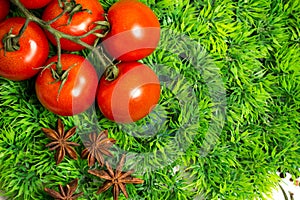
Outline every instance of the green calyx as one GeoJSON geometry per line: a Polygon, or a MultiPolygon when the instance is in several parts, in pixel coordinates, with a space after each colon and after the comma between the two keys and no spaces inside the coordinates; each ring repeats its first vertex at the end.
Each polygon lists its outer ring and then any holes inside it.
{"type": "Polygon", "coordinates": [[[114,80],[118,77],[119,71],[118,67],[115,65],[111,65],[107,67],[104,74],[105,76],[105,80],[109,81],[113,81],[114,80]]]}
{"type": "Polygon", "coordinates": [[[2,41],[4,48],[4,52],[12,52],[17,51],[21,48],[20,47],[19,41],[21,37],[24,33],[27,28],[29,23],[31,20],[28,18],[27,18],[24,24],[17,35],[16,35],[12,33],[13,29],[12,27],[9,32],[5,34],[2,40],[2,41]]]}
{"type": "MultiPolygon", "coordinates": [[[[66,70],[55,70],[52,68],[50,68],[52,76],[53,76],[54,80],[55,81],[51,83],[53,84],[59,82],[60,82],[60,86],[59,86],[57,98],[56,98],[58,102],[58,99],[62,90],[62,89],[66,82],[68,78],[70,70],[73,70],[71,69],[77,65],[78,64],[74,64],[71,66],[66,70]]],[[[61,63],[59,62],[57,62],[57,68],[62,69],[61,63]]]]}
{"type": "MultiPolygon", "coordinates": [[[[92,12],[88,9],[83,9],[81,4],[77,4],[75,1],[75,0],[68,1],[66,0],[60,0],[58,1],[59,5],[63,10],[62,14],[68,13],[69,17],[67,24],[70,24],[74,15],[75,14],[81,12],[89,12],[87,13],[92,14],[92,12]]],[[[56,20],[62,16],[60,14],[57,19],[56,17],[55,20],[56,20]]]]}
{"type": "Polygon", "coordinates": [[[9,52],[18,51],[20,48],[19,39],[15,36],[17,35],[12,34],[12,29],[10,29],[10,31],[6,34],[4,36],[2,40],[3,46],[5,47],[3,47],[5,52],[9,52]]]}

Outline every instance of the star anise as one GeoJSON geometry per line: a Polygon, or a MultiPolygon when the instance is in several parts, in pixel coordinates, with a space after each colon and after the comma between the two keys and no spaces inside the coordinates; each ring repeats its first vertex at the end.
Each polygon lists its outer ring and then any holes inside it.
{"type": "Polygon", "coordinates": [[[72,159],[77,159],[77,155],[76,152],[72,146],[80,146],[80,145],[74,142],[67,141],[75,134],[76,128],[76,126],[75,126],[65,133],[64,129],[64,125],[60,119],[58,119],[57,126],[57,131],[47,128],[42,128],[42,130],[48,138],[49,138],[54,141],[46,145],[46,147],[50,147],[50,150],[56,150],[55,159],[56,159],[56,163],[57,165],[62,161],[65,156],[66,152],[72,159]]]}
{"type": "Polygon", "coordinates": [[[94,165],[96,160],[102,167],[104,164],[104,159],[103,155],[112,156],[113,156],[109,150],[109,148],[117,141],[111,138],[108,138],[108,132],[109,131],[105,130],[98,134],[94,133],[89,134],[88,138],[85,142],[84,140],[83,143],[86,148],[82,151],[81,156],[83,158],[87,157],[88,159],[88,166],[90,166],[90,167],[94,165]]]}
{"type": "Polygon", "coordinates": [[[76,199],[83,194],[83,192],[77,193],[79,194],[74,194],[77,188],[78,184],[78,179],[74,179],[74,180],[65,186],[59,185],[58,190],[59,188],[60,193],[52,189],[47,188],[43,189],[52,197],[56,200],[74,200],[76,199]]]}
{"type": "Polygon", "coordinates": [[[107,170],[88,170],[89,173],[96,176],[106,180],[102,186],[98,189],[97,194],[99,194],[106,191],[112,186],[113,186],[113,194],[114,200],[118,200],[119,195],[121,190],[127,199],[128,198],[128,194],[126,190],[126,184],[131,184],[129,183],[138,184],[142,184],[144,181],[141,179],[132,177],[131,175],[134,171],[135,170],[130,170],[127,172],[123,172],[122,170],[125,160],[125,155],[122,155],[121,159],[115,171],[115,173],[112,168],[109,164],[110,163],[106,162],[106,166],[107,170]]]}

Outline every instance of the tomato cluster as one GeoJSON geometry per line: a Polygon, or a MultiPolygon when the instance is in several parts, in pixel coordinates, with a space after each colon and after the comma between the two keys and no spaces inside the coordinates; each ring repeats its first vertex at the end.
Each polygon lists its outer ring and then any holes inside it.
{"type": "Polygon", "coordinates": [[[44,107],[56,114],[63,116],[72,116],[85,111],[96,101],[99,108],[105,117],[116,122],[127,123],[139,120],[147,115],[158,102],[160,97],[160,85],[158,77],[152,69],[138,61],[150,55],[157,47],[160,37],[160,23],[153,11],[147,6],[137,0],[121,0],[113,4],[106,13],[101,4],[98,0],[34,0],[30,1],[22,0],[0,0],[0,76],[13,81],[20,81],[31,79],[35,80],[35,90],[38,99],[44,107]],[[83,49],[94,51],[100,45],[105,49],[98,54],[106,58],[111,58],[109,66],[100,66],[108,69],[99,77],[96,67],[81,54],[83,49]],[[8,14],[12,2],[26,17],[12,17],[8,14]],[[49,50],[51,46],[56,47],[57,55],[52,55],[49,50]],[[40,13],[40,18],[34,15],[31,9],[39,9],[35,11],[40,13]],[[112,79],[108,72],[113,68],[115,73],[112,79]]]}

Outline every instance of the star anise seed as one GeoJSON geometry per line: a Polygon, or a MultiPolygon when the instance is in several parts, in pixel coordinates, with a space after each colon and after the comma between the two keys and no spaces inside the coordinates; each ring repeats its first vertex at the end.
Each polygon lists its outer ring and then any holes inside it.
{"type": "Polygon", "coordinates": [[[82,151],[81,156],[83,158],[88,158],[88,166],[90,167],[94,165],[96,161],[102,166],[104,165],[104,159],[103,155],[112,156],[113,156],[109,150],[109,148],[117,141],[111,138],[108,138],[108,132],[109,131],[105,130],[98,134],[94,133],[88,134],[88,138],[85,142],[84,140],[83,143],[86,148],[82,151]]]}
{"type": "Polygon", "coordinates": [[[77,188],[78,184],[78,179],[74,179],[74,180],[65,186],[59,185],[58,188],[60,192],[60,193],[52,189],[47,188],[43,189],[52,197],[57,200],[75,200],[80,196],[84,193],[83,192],[77,193],[79,194],[74,194],[77,188]]]}
{"type": "Polygon", "coordinates": [[[132,177],[131,175],[134,171],[135,170],[131,170],[127,172],[122,172],[122,170],[125,160],[125,155],[122,155],[121,159],[115,171],[114,172],[111,166],[110,166],[108,162],[106,162],[106,164],[107,170],[88,170],[89,173],[96,176],[106,180],[102,186],[98,189],[97,194],[99,194],[106,191],[112,186],[113,186],[113,194],[114,200],[118,200],[119,195],[121,190],[127,199],[128,198],[128,194],[126,190],[126,184],[131,184],[129,183],[138,184],[142,184],[144,181],[141,179],[132,177]]]}
{"type": "Polygon", "coordinates": [[[57,166],[64,158],[66,154],[67,153],[71,158],[76,160],[77,159],[77,155],[75,149],[71,146],[80,146],[80,145],[74,142],[67,141],[75,134],[76,130],[76,126],[75,126],[65,133],[64,126],[61,120],[59,118],[57,124],[57,131],[47,128],[42,128],[42,130],[49,139],[54,140],[45,146],[50,147],[49,150],[56,150],[56,152],[55,157],[57,166]]]}

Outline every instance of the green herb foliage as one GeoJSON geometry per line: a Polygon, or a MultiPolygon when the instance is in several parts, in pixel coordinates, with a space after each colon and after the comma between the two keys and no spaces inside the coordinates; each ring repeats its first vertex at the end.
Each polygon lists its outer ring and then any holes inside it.
{"type": "MultiPolygon", "coordinates": [[[[159,17],[162,28],[161,44],[152,55],[142,60],[156,71],[162,81],[162,94],[159,104],[149,116],[134,124],[122,125],[113,123],[102,116],[96,105],[85,113],[72,117],[60,117],[68,130],[76,124],[78,128],[76,135],[70,139],[82,144],[81,136],[85,133],[107,129],[110,136],[118,141],[113,148],[114,158],[107,158],[114,166],[118,161],[121,153],[127,153],[126,169],[135,168],[135,176],[145,180],[144,184],[126,186],[131,199],[227,199],[264,199],[280,181],[276,171],[289,172],[295,177],[299,176],[300,158],[300,29],[300,0],[199,0],[195,1],[177,0],[143,0],[159,17]]],[[[110,191],[96,196],[97,189],[104,183],[88,173],[87,161],[82,159],[72,160],[67,157],[56,167],[53,154],[45,146],[49,141],[41,131],[41,127],[50,127],[55,128],[58,117],[43,108],[36,98],[34,90],[34,79],[20,82],[13,82],[0,78],[0,111],[1,115],[0,128],[0,190],[10,199],[47,199],[51,198],[43,191],[45,187],[56,188],[58,184],[65,185],[75,178],[79,179],[78,191],[83,191],[84,195],[78,199],[113,199],[110,191]]],[[[115,0],[101,1],[106,11],[115,0]]],[[[76,148],[78,155],[84,149],[83,145],[76,148]]],[[[18,12],[11,11],[10,16],[20,16],[18,12]]],[[[81,51],[81,55],[89,55],[89,51],[81,51]]],[[[51,55],[55,54],[55,48],[51,48],[51,55]]],[[[119,199],[126,199],[122,193],[119,199]]]]}

